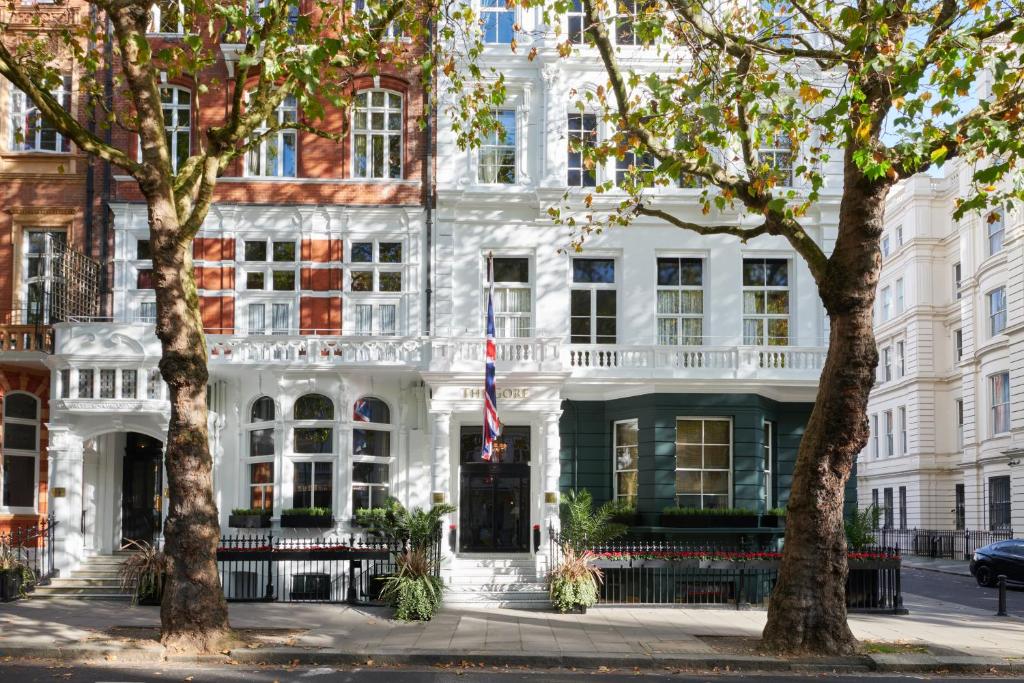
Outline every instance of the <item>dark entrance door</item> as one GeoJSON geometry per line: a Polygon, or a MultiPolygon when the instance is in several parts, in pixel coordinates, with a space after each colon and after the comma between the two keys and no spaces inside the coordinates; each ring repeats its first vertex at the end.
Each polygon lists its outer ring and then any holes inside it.
{"type": "Polygon", "coordinates": [[[162,442],[142,434],[128,433],[123,465],[122,494],[122,546],[131,541],[152,543],[161,523],[162,503],[162,442]]]}
{"type": "Polygon", "coordinates": [[[529,552],[530,484],[530,428],[506,426],[499,442],[495,447],[495,458],[490,462],[481,461],[482,431],[480,427],[463,427],[460,437],[460,552],[529,552]]]}

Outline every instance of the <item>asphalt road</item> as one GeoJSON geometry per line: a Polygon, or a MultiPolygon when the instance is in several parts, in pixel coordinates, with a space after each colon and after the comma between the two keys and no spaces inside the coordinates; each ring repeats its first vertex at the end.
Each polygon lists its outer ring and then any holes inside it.
{"type": "MultiPolygon", "coordinates": [[[[960,576],[925,570],[913,569],[904,566],[901,575],[903,593],[981,609],[995,614],[998,606],[998,590],[994,588],[981,588],[972,577],[960,576]]],[[[1007,595],[1008,614],[1024,619],[1024,588],[1017,586],[1008,586],[1007,595]]]]}
{"type": "Polygon", "coordinates": [[[670,681],[674,683],[735,683],[742,681],[764,683],[807,683],[824,679],[850,683],[866,680],[876,683],[905,683],[922,680],[947,680],[969,683],[997,680],[992,677],[957,678],[919,675],[909,676],[876,676],[865,674],[840,676],[813,674],[802,676],[714,674],[696,676],[674,672],[640,673],[628,671],[593,672],[500,670],[426,669],[389,668],[369,669],[344,669],[324,667],[292,668],[245,668],[239,667],[197,668],[170,666],[161,668],[149,667],[58,665],[36,661],[31,663],[0,663],[0,680],[4,683],[53,683],[59,681],[74,683],[166,683],[170,681],[197,683],[343,683],[355,682],[376,683],[509,683],[525,681],[529,683],[566,683],[571,681],[590,680],[612,683],[643,681],[670,681]]]}

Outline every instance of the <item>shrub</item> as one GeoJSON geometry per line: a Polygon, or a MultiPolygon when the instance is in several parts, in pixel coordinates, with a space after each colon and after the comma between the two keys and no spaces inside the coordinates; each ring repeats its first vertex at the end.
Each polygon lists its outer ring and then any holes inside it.
{"type": "Polygon", "coordinates": [[[614,502],[606,503],[594,510],[592,496],[586,488],[578,491],[569,491],[563,500],[560,512],[561,528],[561,542],[578,552],[590,547],[603,544],[625,533],[627,529],[625,525],[612,522],[613,511],[621,504],[614,502]]]}
{"type": "Polygon", "coordinates": [[[598,602],[598,584],[603,581],[603,575],[600,569],[589,563],[596,556],[588,550],[578,551],[567,544],[563,544],[561,560],[549,575],[549,594],[553,605],[562,613],[570,612],[577,607],[590,607],[598,602]]]}
{"type": "Polygon", "coordinates": [[[881,511],[876,505],[870,505],[862,510],[854,510],[845,522],[845,529],[849,550],[859,550],[876,543],[876,538],[873,533],[878,526],[881,511]]]}
{"type": "Polygon", "coordinates": [[[26,587],[30,586],[36,579],[35,575],[31,567],[25,562],[24,562],[16,549],[8,545],[0,544],[0,574],[16,574],[20,575],[21,580],[18,586],[19,597],[26,597],[26,587]]]}
{"type": "Polygon", "coordinates": [[[332,512],[330,508],[322,507],[308,507],[306,508],[293,508],[282,510],[282,515],[303,515],[323,517],[327,517],[331,516],[332,512]]]}
{"type": "Polygon", "coordinates": [[[159,602],[162,598],[168,566],[164,553],[154,546],[147,542],[128,541],[130,546],[134,546],[137,550],[126,559],[119,570],[119,581],[121,589],[132,594],[132,605],[145,601],[152,601],[159,602]]]}
{"type": "Polygon", "coordinates": [[[758,513],[752,510],[743,508],[704,508],[682,507],[667,507],[662,510],[663,514],[673,516],[756,516],[758,513]]]}
{"type": "Polygon", "coordinates": [[[786,516],[786,507],[776,507],[768,510],[767,515],[774,515],[783,518],[786,516]]]}
{"type": "Polygon", "coordinates": [[[433,575],[433,564],[430,560],[426,549],[415,549],[411,548],[396,556],[397,573],[384,579],[385,585],[381,595],[395,610],[395,618],[403,621],[430,620],[440,607],[443,591],[443,584],[440,578],[433,575]]]}
{"type": "Polygon", "coordinates": [[[396,499],[389,497],[383,506],[370,509],[360,509],[355,511],[356,523],[365,527],[372,533],[404,543],[408,542],[413,549],[426,549],[440,536],[443,516],[456,511],[455,507],[449,504],[436,504],[427,510],[419,509],[409,511],[396,499]]]}
{"type": "Polygon", "coordinates": [[[259,516],[270,515],[272,514],[271,510],[256,508],[237,508],[231,510],[231,515],[244,516],[259,516]]]}

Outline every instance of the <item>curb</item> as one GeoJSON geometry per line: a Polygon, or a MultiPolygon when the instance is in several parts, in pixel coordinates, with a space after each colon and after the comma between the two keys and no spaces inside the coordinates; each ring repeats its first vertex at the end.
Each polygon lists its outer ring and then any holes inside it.
{"type": "Polygon", "coordinates": [[[974,578],[969,572],[964,573],[936,567],[908,564],[904,562],[903,567],[913,569],[938,573],[965,578],[974,578]]]}
{"type": "Polygon", "coordinates": [[[921,654],[872,654],[837,658],[809,659],[785,659],[771,656],[711,654],[653,655],[590,655],[554,653],[534,655],[517,652],[450,651],[405,649],[372,654],[337,650],[314,650],[295,648],[232,649],[227,655],[166,655],[154,649],[120,649],[75,645],[66,647],[47,647],[25,646],[0,647],[0,657],[42,659],[82,663],[102,661],[151,664],[155,661],[212,665],[229,663],[283,665],[337,665],[360,666],[384,665],[459,666],[464,664],[478,666],[526,666],[538,668],[617,669],[654,669],[675,668],[687,670],[720,671],[824,673],[828,672],[851,673],[875,672],[890,673],[917,673],[940,672],[967,673],[1024,673],[1024,660],[1008,660],[969,656],[940,656],[921,654]]]}

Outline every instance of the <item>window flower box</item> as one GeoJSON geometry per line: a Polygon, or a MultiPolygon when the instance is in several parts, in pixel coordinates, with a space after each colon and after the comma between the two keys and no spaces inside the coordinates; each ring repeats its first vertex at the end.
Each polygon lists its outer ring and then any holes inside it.
{"type": "Polygon", "coordinates": [[[282,528],[332,528],[334,525],[334,521],[331,511],[325,508],[307,508],[305,509],[298,509],[284,510],[281,515],[280,524],[282,528]]]}
{"type": "Polygon", "coordinates": [[[676,528],[758,528],[758,517],[755,513],[745,514],[731,514],[697,513],[693,514],[672,512],[662,512],[660,519],[661,526],[676,528]]]}
{"type": "Polygon", "coordinates": [[[268,511],[244,510],[234,510],[229,516],[228,526],[232,528],[240,528],[259,529],[271,527],[271,513],[268,511]]]}

